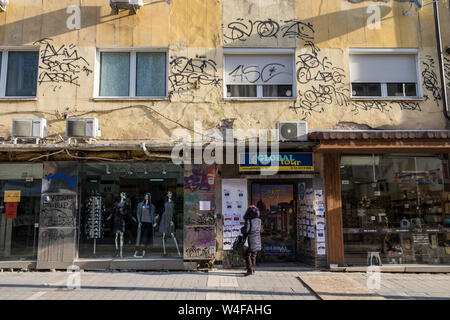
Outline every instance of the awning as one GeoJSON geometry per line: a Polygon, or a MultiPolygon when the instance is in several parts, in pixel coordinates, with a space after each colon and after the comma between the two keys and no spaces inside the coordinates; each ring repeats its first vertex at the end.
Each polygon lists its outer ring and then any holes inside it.
{"type": "Polygon", "coordinates": [[[363,153],[371,153],[394,152],[398,153],[413,152],[450,152],[450,130],[320,130],[310,132],[308,136],[310,140],[315,141],[320,143],[313,149],[316,152],[363,153]]]}

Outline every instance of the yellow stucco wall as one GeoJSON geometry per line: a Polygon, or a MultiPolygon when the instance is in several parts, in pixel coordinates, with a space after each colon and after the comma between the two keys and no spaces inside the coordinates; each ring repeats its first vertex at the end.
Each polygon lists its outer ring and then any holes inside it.
{"type": "MultiPolygon", "coordinates": [[[[429,98],[419,101],[394,102],[388,101],[354,101],[349,98],[348,48],[419,48],[421,71],[434,72],[439,77],[432,6],[417,10],[408,3],[395,0],[378,1],[340,0],[176,0],[157,2],[146,5],[133,16],[126,11],[112,15],[108,0],[11,0],[6,12],[0,12],[0,47],[40,45],[41,58],[46,50],[66,51],[74,60],[71,67],[81,71],[75,75],[63,70],[45,70],[44,58],[40,59],[40,77],[49,80],[43,72],[49,72],[57,81],[39,83],[37,100],[0,100],[0,136],[7,137],[11,135],[11,119],[22,117],[42,117],[47,118],[49,135],[64,134],[65,124],[63,113],[67,109],[70,116],[99,117],[103,139],[136,140],[152,139],[168,140],[173,130],[179,126],[175,122],[191,128],[195,120],[203,121],[204,128],[215,127],[223,118],[236,118],[235,126],[239,128],[273,128],[278,120],[307,120],[311,129],[331,129],[339,122],[354,122],[379,128],[396,129],[443,129],[446,125],[442,112],[442,101],[433,99],[433,92],[424,88],[424,94],[429,98]],[[276,100],[272,101],[226,101],[223,97],[223,46],[230,47],[246,47],[295,48],[296,63],[301,55],[311,55],[320,61],[326,60],[340,72],[325,96],[316,92],[321,85],[330,85],[319,81],[297,82],[297,101],[276,100]],[[208,80],[198,88],[189,83],[169,83],[170,100],[93,100],[97,47],[142,47],[167,48],[169,62],[178,61],[169,65],[169,76],[176,74],[187,63],[208,80]],[[275,36],[261,37],[255,28],[249,35],[240,33],[232,27],[238,22],[248,27],[254,22],[270,20],[281,27],[275,36]],[[304,37],[289,37],[283,36],[292,21],[310,24],[314,38],[308,46],[304,37]],[[368,7],[372,5],[378,5],[382,17],[380,30],[367,28],[368,7]],[[66,22],[73,14],[67,11],[69,6],[80,6],[81,29],[69,30],[66,22]],[[315,91],[319,96],[313,104],[307,92],[315,91]],[[407,16],[401,13],[407,9],[407,16]]],[[[440,0],[443,46],[450,45],[450,19],[449,0],[440,0]]],[[[50,57],[61,62],[64,56],[50,57]]],[[[190,74],[184,73],[181,78],[185,81],[190,74]]]]}

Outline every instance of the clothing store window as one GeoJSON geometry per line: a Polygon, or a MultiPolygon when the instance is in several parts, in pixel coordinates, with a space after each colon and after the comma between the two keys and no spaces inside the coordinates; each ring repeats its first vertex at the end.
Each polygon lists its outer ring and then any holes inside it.
{"type": "Polygon", "coordinates": [[[0,51],[0,77],[3,81],[0,82],[0,97],[35,97],[37,94],[38,70],[39,58],[39,51],[35,49],[30,50],[23,50],[19,51],[15,50],[10,50],[0,51]]]}
{"type": "Polygon", "coordinates": [[[102,51],[98,53],[99,69],[98,97],[112,98],[117,97],[140,98],[161,98],[166,97],[167,75],[167,52],[155,52],[126,50],[117,52],[102,51]]]}
{"type": "Polygon", "coordinates": [[[448,168],[448,159],[446,155],[420,154],[385,154],[381,155],[342,156],[341,161],[342,196],[344,235],[345,265],[357,265],[378,264],[378,255],[382,264],[445,264],[450,262],[450,184],[448,168]]]}
{"type": "Polygon", "coordinates": [[[270,49],[269,51],[262,49],[239,49],[227,48],[225,51],[224,64],[225,62],[225,75],[224,79],[226,92],[225,98],[236,98],[243,99],[248,98],[265,99],[276,98],[278,99],[295,97],[295,81],[294,54],[289,50],[284,50],[270,49]]]}
{"type": "Polygon", "coordinates": [[[37,254],[38,228],[40,208],[41,190],[43,168],[43,164],[22,164],[18,163],[10,164],[0,164],[0,260],[18,261],[19,260],[36,260],[37,254]]]}
{"type": "Polygon", "coordinates": [[[79,258],[133,258],[140,259],[150,257],[182,257],[183,227],[183,167],[169,163],[82,163],[80,167],[80,222],[79,245],[79,258]]]}

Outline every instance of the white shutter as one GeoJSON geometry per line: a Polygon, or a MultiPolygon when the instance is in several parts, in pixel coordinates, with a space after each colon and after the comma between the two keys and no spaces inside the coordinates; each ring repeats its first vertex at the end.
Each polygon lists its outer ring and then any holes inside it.
{"type": "Polygon", "coordinates": [[[225,57],[225,84],[229,85],[238,84],[247,84],[260,85],[264,84],[281,85],[289,85],[293,84],[293,59],[294,61],[293,55],[285,54],[265,54],[261,55],[253,54],[227,54],[225,57]]]}
{"type": "Polygon", "coordinates": [[[351,82],[360,82],[393,83],[397,82],[401,83],[412,82],[417,83],[417,76],[416,55],[412,54],[350,54],[350,74],[351,82]]]}

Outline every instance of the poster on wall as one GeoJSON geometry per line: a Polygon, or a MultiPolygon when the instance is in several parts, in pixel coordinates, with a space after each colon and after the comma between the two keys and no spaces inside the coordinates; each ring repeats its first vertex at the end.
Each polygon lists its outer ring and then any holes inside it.
{"type": "Polygon", "coordinates": [[[247,209],[248,205],[247,184],[247,180],[243,179],[222,179],[222,203],[223,225],[223,250],[232,250],[232,245],[236,239],[241,234],[240,230],[244,222],[243,217],[247,209]]]}
{"type": "Polygon", "coordinates": [[[10,219],[16,219],[17,216],[18,202],[6,202],[5,214],[5,218],[10,219]]]}
{"type": "Polygon", "coordinates": [[[326,246],[325,242],[319,242],[318,240],[317,245],[317,254],[320,255],[325,255],[326,253],[326,246]]]}
{"type": "Polygon", "coordinates": [[[4,200],[2,200],[6,203],[10,202],[20,202],[21,194],[21,190],[5,190],[4,193],[4,200]]]}

